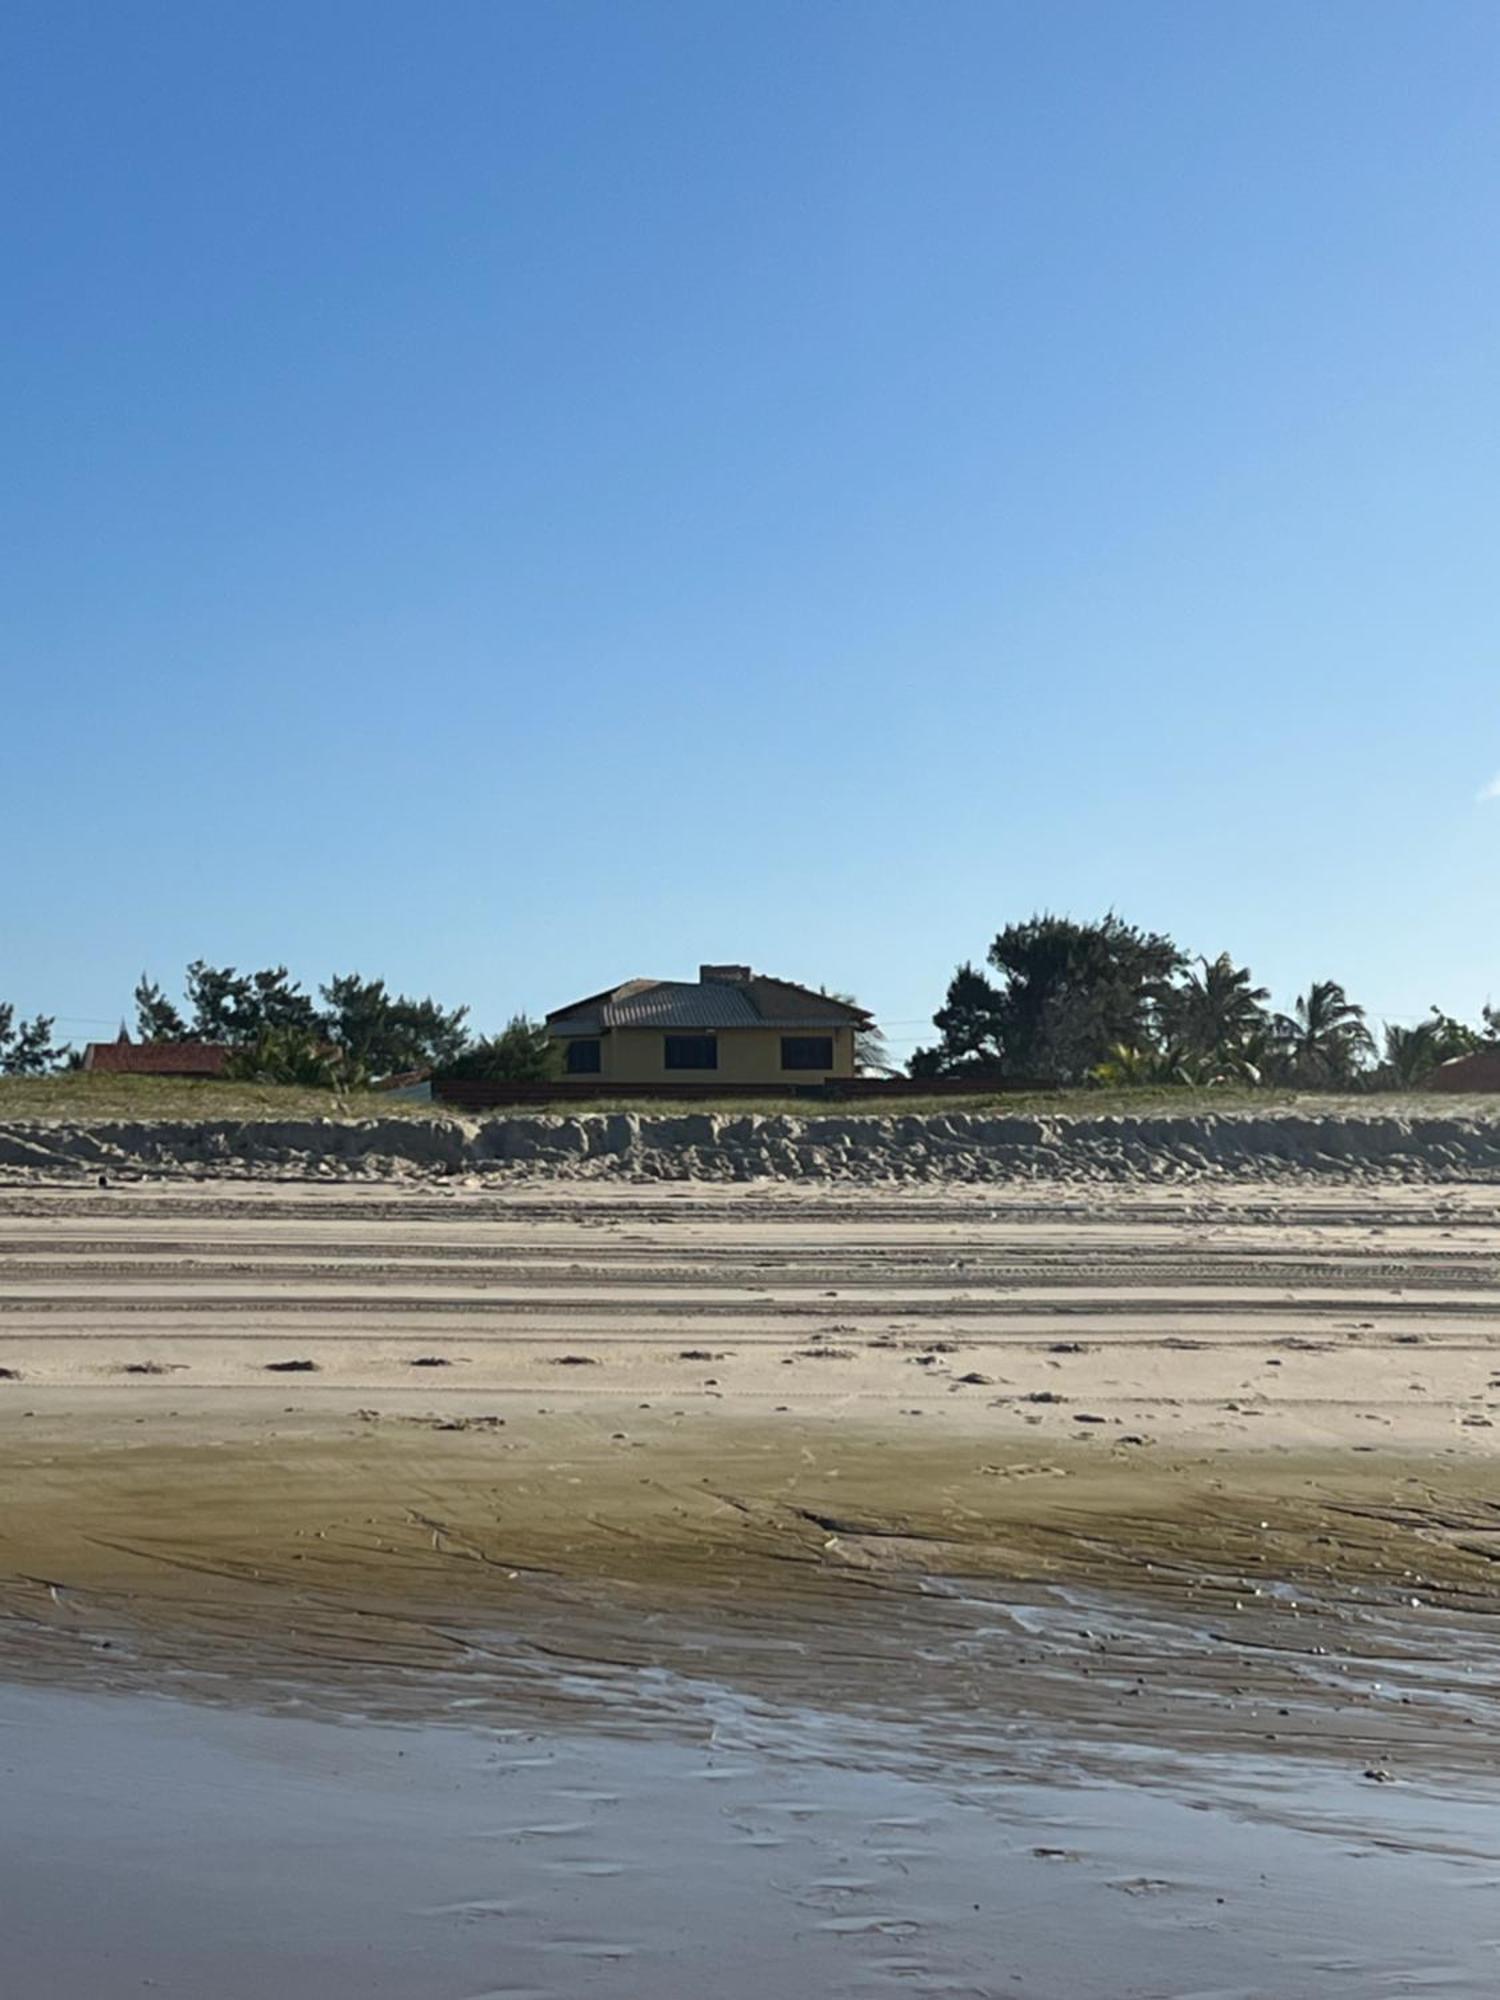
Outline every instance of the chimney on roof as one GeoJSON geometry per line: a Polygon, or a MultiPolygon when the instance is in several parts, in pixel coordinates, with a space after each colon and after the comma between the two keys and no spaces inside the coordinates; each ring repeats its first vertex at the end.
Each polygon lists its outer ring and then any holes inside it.
{"type": "Polygon", "coordinates": [[[748,984],[752,976],[749,966],[732,964],[723,965],[701,964],[699,978],[700,984],[716,983],[737,984],[748,984]]]}

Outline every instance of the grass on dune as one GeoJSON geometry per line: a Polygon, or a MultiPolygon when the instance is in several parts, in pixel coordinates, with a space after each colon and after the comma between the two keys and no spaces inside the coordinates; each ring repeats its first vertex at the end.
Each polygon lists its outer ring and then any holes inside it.
{"type": "Polygon", "coordinates": [[[1229,1085],[1221,1087],[1149,1086],[1122,1089],[1075,1087],[1046,1092],[882,1097],[846,1101],[780,1097],[686,1101],[632,1099],[627,1092],[589,1102],[520,1107],[524,1110],[627,1112],[667,1115],[708,1112],[724,1116],[761,1115],[887,1117],[960,1115],[1066,1117],[1166,1117],[1226,1113],[1260,1116],[1287,1114],[1369,1117],[1483,1115],[1500,1119],[1500,1094],[1488,1097],[1412,1091],[1328,1093],[1229,1085]]]}
{"type": "Polygon", "coordinates": [[[326,1090],[257,1083],[125,1076],[85,1072],[38,1078],[0,1078],[0,1122],[40,1118],[84,1122],[91,1120],[187,1121],[381,1117],[431,1114],[436,1107],[370,1090],[339,1096],[326,1090]]]}

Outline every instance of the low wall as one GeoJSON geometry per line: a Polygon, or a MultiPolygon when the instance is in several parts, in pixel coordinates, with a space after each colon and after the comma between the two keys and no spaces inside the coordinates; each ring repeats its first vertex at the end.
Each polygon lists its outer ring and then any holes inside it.
{"type": "Polygon", "coordinates": [[[586,1106],[612,1102],[738,1102],[767,1104],[790,1099],[831,1103],[877,1100],[928,1100],[945,1097],[989,1101],[1001,1096],[1042,1095],[1059,1091],[1063,1087],[1046,1081],[1020,1079],[975,1081],[971,1078],[912,1079],[865,1076],[801,1082],[791,1077],[777,1084],[682,1080],[624,1084],[597,1077],[559,1079],[542,1082],[500,1082],[469,1079],[433,1079],[432,1098],[459,1109],[475,1111],[526,1106],[557,1108],[575,1104],[586,1106]]]}

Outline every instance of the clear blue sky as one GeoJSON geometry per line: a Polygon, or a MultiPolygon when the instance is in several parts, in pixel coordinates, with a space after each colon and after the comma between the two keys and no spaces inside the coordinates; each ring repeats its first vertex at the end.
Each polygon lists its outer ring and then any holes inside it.
{"type": "Polygon", "coordinates": [[[1500,731],[1500,13],[1491,0],[1076,4],[497,0],[12,0],[0,31],[0,184],[4,190],[0,996],[55,1012],[76,1038],[111,1027],[143,966],[173,978],[187,959],[368,972],[472,1006],[483,1027],[637,973],[687,977],[707,957],[855,990],[910,1048],[957,962],[1036,907],[1126,916],[1248,960],[1278,995],[1330,974],[1386,1016],[1499,999],[1500,731]]]}

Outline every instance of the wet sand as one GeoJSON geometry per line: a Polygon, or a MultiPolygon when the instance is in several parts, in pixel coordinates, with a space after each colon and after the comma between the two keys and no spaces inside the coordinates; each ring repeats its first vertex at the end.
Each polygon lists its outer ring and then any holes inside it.
{"type": "Polygon", "coordinates": [[[591,1994],[677,2000],[794,1995],[1024,1995],[1029,2000],[1121,2000],[1121,1996],[1459,1995],[1494,1990],[1497,1845],[1494,1791],[1385,1790],[1376,1822],[1357,1781],[1322,1779],[1312,1799],[1272,1764],[1199,1770],[1176,1798],[1115,1781],[1017,1783],[983,1765],[872,1755],[819,1711],[763,1712],[724,1693],[705,1695],[687,1735],[375,1727],[278,1719],[143,1700],[0,1689],[0,1914],[7,1993],[29,2000],[83,2000],[147,1990],[166,1999],[553,2000],[591,1994]]]}
{"type": "Polygon", "coordinates": [[[102,1992],[428,1996],[926,1992],[1032,1996],[1488,1994],[1498,1972],[1493,1750],[1500,1713],[1490,1352],[1499,1294],[1500,1198],[1487,1189],[1018,1197],[569,1189],[517,1196],[211,1188],[7,1194],[0,1215],[0,1812],[0,1960],[7,1992],[67,1999],[102,1992]]]}

